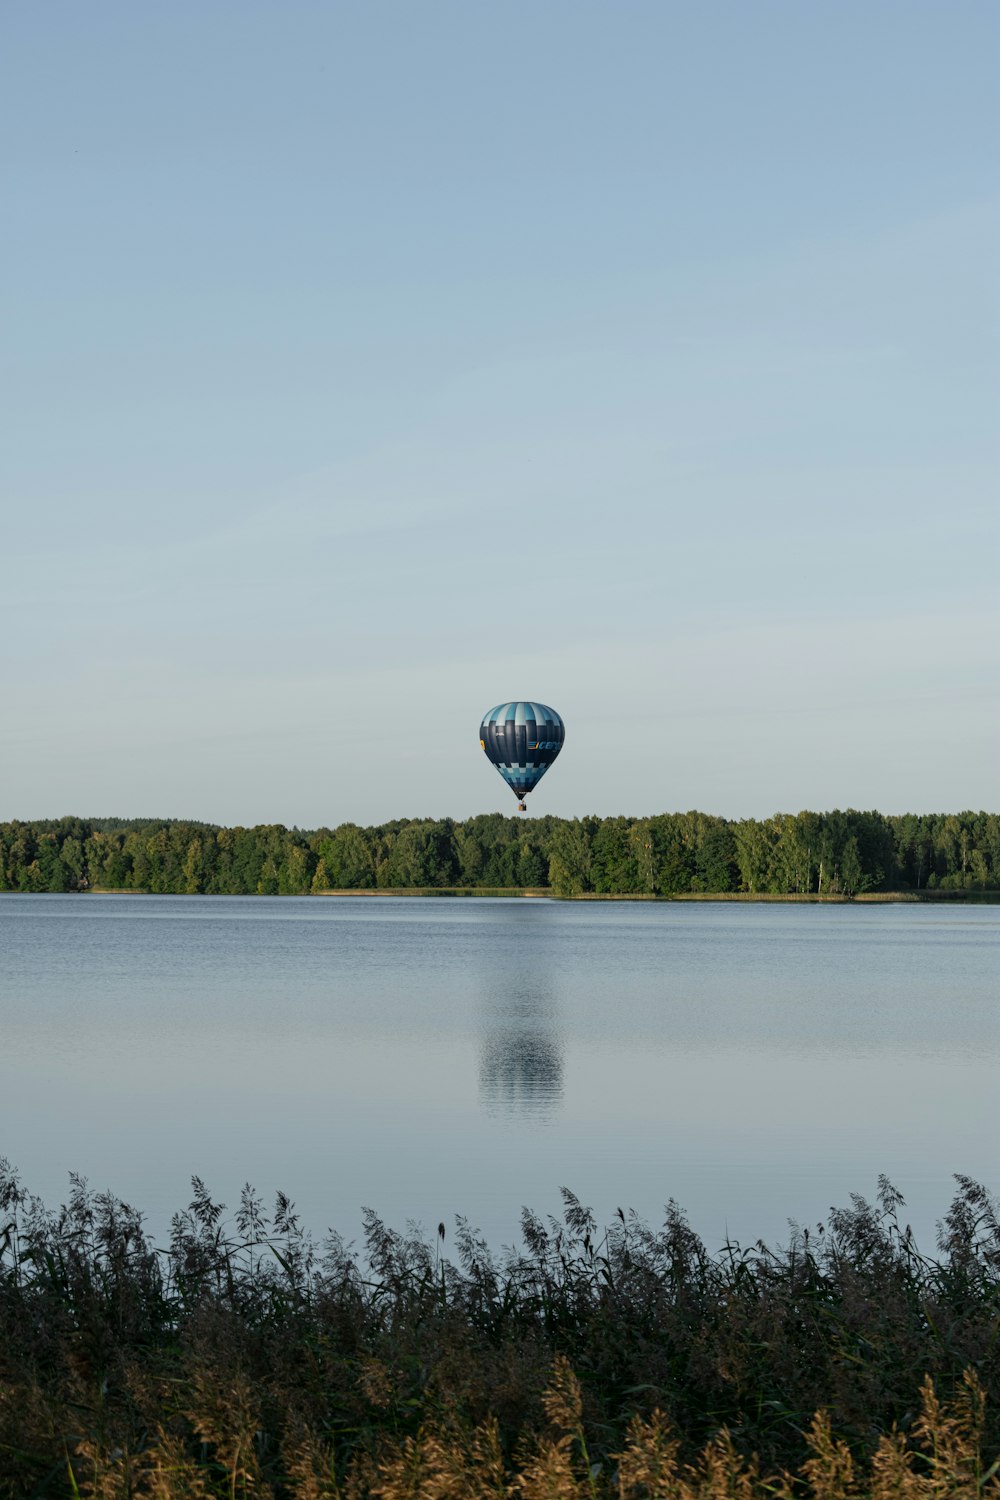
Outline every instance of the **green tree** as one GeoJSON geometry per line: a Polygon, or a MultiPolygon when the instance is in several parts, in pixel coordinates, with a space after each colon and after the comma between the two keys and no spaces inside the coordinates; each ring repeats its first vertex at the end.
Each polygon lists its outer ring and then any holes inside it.
{"type": "Polygon", "coordinates": [[[652,869],[652,893],[666,895],[690,891],[695,876],[696,826],[696,814],[662,814],[647,820],[637,826],[637,831],[644,827],[648,830],[647,839],[651,851],[652,869]]]}
{"type": "Polygon", "coordinates": [[[839,868],[839,875],[841,887],[845,894],[851,897],[870,889],[873,882],[872,877],[863,870],[857,838],[852,834],[846,841],[842,849],[839,868]]]}
{"type": "Polygon", "coordinates": [[[592,846],[592,876],[595,891],[603,893],[635,893],[652,888],[651,858],[644,858],[651,850],[651,839],[647,850],[643,842],[649,833],[633,838],[635,824],[633,818],[615,817],[602,820],[594,835],[592,846]],[[642,873],[643,868],[646,872],[645,882],[642,873]]]}
{"type": "Polygon", "coordinates": [[[33,889],[32,880],[39,877],[29,877],[28,872],[35,860],[35,853],[37,842],[34,829],[29,825],[14,821],[10,826],[10,834],[8,849],[7,889],[26,891],[33,889]]]}
{"type": "Polygon", "coordinates": [[[73,835],[68,835],[62,840],[59,850],[59,857],[67,873],[67,888],[76,889],[86,884],[84,848],[80,839],[73,835]]]}
{"type": "Polygon", "coordinates": [[[591,824],[597,820],[576,820],[561,822],[558,826],[550,848],[548,877],[550,886],[555,894],[565,897],[581,894],[592,890],[591,824]]]}
{"type": "Polygon", "coordinates": [[[284,855],[278,873],[278,892],[283,895],[300,895],[309,893],[316,864],[316,857],[303,841],[297,840],[285,848],[284,855]]]}
{"type": "Polygon", "coordinates": [[[721,819],[705,818],[701,824],[695,855],[695,872],[691,888],[708,893],[725,893],[735,888],[736,876],[735,842],[731,827],[721,819]]]}
{"type": "Polygon", "coordinates": [[[64,892],[71,888],[71,872],[61,860],[58,843],[55,835],[47,832],[38,840],[35,864],[29,867],[31,874],[31,884],[29,888],[37,891],[64,892]]]}
{"type": "Polygon", "coordinates": [[[395,840],[390,860],[392,885],[409,888],[442,887],[454,885],[459,867],[453,840],[451,820],[436,822],[411,823],[402,829],[395,840]]]}
{"type": "Polygon", "coordinates": [[[200,893],[204,887],[204,877],[203,864],[204,852],[201,838],[195,837],[190,840],[185,855],[182,867],[184,882],[183,888],[185,893],[194,894],[200,893]]]}
{"type": "Polygon", "coordinates": [[[341,825],[318,843],[317,852],[329,872],[330,888],[348,890],[373,888],[375,884],[375,866],[372,847],[362,830],[355,824],[350,823],[341,825]]]}
{"type": "Polygon", "coordinates": [[[523,888],[536,888],[546,885],[548,876],[548,862],[542,849],[529,838],[522,838],[518,851],[517,884],[523,888]]]}
{"type": "Polygon", "coordinates": [[[770,886],[773,851],[777,835],[772,823],[746,819],[737,823],[733,829],[735,857],[741,889],[752,894],[768,890],[770,886]]]}

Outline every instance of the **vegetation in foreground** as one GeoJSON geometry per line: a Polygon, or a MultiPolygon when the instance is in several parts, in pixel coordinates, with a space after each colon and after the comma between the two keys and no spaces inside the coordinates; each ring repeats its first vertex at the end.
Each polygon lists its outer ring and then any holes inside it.
{"type": "Polygon", "coordinates": [[[446,1500],[560,1497],[679,1497],[932,1497],[1000,1494],[1000,1221],[985,1190],[961,1177],[933,1259],[920,1254],[898,1216],[903,1201],[883,1179],[875,1205],[858,1198],[811,1233],[796,1230],[785,1250],[730,1245],[712,1257],[672,1202],[659,1230],[624,1212],[600,1235],[589,1212],[567,1191],[561,1222],[523,1215],[521,1248],[496,1257],[462,1219],[447,1254],[443,1226],[431,1245],[417,1232],[395,1233],[369,1211],[360,1253],[333,1235],[317,1247],[280,1194],[272,1216],[248,1187],[231,1222],[196,1179],[192,1204],[173,1219],[170,1245],[157,1251],[133,1208],[74,1179],[68,1203],[55,1213],[30,1196],[5,1162],[0,1169],[0,1494],[6,1497],[321,1497],[446,1500]]]}
{"type": "Polygon", "coordinates": [[[739,894],[850,899],[871,892],[945,893],[1000,892],[1000,815],[983,812],[888,817],[880,813],[849,810],[731,821],[697,812],[664,814],[646,818],[520,819],[493,813],[465,820],[401,820],[369,828],[348,824],[307,832],[276,825],[230,828],[172,820],[76,819],[0,824],[0,891],[45,892],[92,889],[178,894],[299,895],[329,891],[538,890],[564,897],[585,895],[656,896],[739,894]]]}

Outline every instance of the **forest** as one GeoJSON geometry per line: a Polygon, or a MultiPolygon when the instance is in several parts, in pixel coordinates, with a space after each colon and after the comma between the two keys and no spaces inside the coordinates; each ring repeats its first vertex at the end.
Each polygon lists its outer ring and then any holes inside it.
{"type": "Polygon", "coordinates": [[[1000,891],[1000,814],[981,812],[888,816],[875,811],[837,810],[733,821],[695,811],[642,817],[518,818],[494,813],[458,820],[404,819],[366,828],[350,823],[308,831],[277,825],[229,828],[191,821],[64,818],[0,823],[0,890],[20,892],[129,891],[163,894],[301,895],[346,890],[544,891],[558,897],[728,895],[852,898],[877,893],[952,893],[1000,891]]]}

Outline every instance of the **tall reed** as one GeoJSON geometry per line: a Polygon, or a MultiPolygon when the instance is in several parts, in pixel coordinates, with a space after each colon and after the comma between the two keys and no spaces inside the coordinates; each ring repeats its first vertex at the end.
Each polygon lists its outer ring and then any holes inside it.
{"type": "Polygon", "coordinates": [[[902,1200],[883,1179],[874,1205],[860,1198],[780,1249],[729,1244],[712,1256],[672,1202],[658,1229],[623,1211],[600,1233],[590,1212],[568,1191],[558,1221],[524,1213],[521,1246],[499,1256],[460,1218],[451,1255],[416,1232],[401,1234],[367,1213],[363,1247],[313,1241],[282,1194],[270,1212],[248,1187],[231,1219],[196,1178],[191,1205],[174,1218],[168,1246],[152,1246],[138,1211],[74,1178],[66,1205],[50,1211],[0,1166],[0,1496],[298,1497],[604,1496],[951,1496],[996,1493],[1000,1427],[1000,1225],[985,1189],[961,1177],[934,1256],[922,1255],[899,1216],[902,1200]]]}

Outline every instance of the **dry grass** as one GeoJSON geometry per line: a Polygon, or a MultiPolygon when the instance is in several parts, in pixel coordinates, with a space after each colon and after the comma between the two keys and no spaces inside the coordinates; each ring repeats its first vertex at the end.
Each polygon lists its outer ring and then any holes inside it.
{"type": "Polygon", "coordinates": [[[869,1460],[861,1465],[833,1431],[828,1412],[817,1411],[805,1436],[808,1454],[795,1473],[762,1474],[756,1458],[744,1456],[726,1429],[719,1431],[690,1463],[682,1460],[680,1440],[661,1411],[630,1420],[622,1449],[594,1463],[588,1450],[581,1387],[567,1361],[558,1358],[542,1398],[543,1426],[519,1443],[511,1461],[505,1454],[498,1423],[491,1417],[475,1428],[444,1416],[403,1438],[385,1436],[373,1452],[354,1453],[342,1467],[328,1438],[305,1426],[287,1435],[279,1483],[268,1482],[257,1451],[261,1428],[245,1388],[201,1391],[201,1404],[189,1416],[194,1442],[159,1425],[146,1431],[134,1451],[108,1450],[91,1438],[78,1439],[67,1452],[64,1492],[101,1500],[187,1500],[191,1497],[271,1500],[471,1500],[762,1500],[766,1497],[811,1500],[959,1500],[1000,1495],[999,1460],[984,1471],[981,1450],[985,1398],[977,1375],[968,1370],[953,1401],[941,1403],[929,1378],[923,1383],[918,1414],[909,1437],[897,1430],[881,1436],[869,1460]]]}

